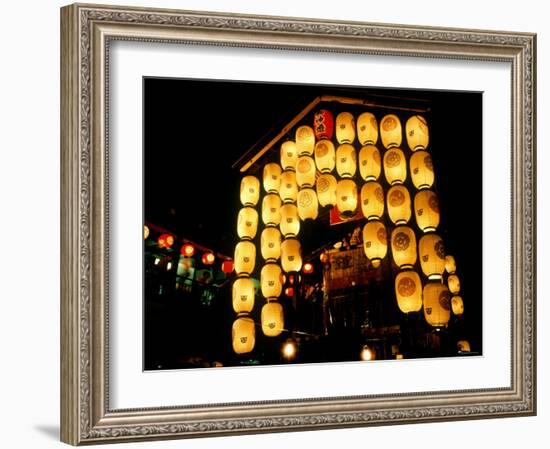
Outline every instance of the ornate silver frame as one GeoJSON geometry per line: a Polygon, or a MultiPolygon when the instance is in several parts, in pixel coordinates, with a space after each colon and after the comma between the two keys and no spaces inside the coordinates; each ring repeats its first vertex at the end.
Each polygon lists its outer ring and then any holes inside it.
{"type": "Polygon", "coordinates": [[[95,443],[301,430],[529,415],[536,414],[536,324],[535,133],[536,38],[534,34],[333,21],[75,4],[61,10],[61,388],[61,440],[74,445],[95,443]],[[306,398],[298,400],[208,406],[130,410],[110,410],[108,397],[108,306],[106,269],[108,260],[107,227],[107,80],[109,43],[115,39],[163,42],[198,43],[227,46],[412,56],[427,58],[452,58],[510,62],[512,67],[512,109],[511,126],[512,160],[512,376],[510,388],[338,398],[306,398]]]}

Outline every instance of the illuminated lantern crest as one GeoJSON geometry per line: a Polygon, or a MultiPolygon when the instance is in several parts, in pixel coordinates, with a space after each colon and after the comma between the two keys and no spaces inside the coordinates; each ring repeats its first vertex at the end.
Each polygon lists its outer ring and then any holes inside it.
{"type": "Polygon", "coordinates": [[[280,150],[280,155],[281,165],[284,170],[294,170],[295,168],[298,157],[298,152],[294,141],[287,141],[282,144],[280,150]]]}
{"type": "Polygon", "coordinates": [[[365,112],[360,114],[357,120],[357,133],[359,142],[363,145],[376,145],[378,138],[378,124],[374,114],[369,112],[365,112]]]}
{"type": "Polygon", "coordinates": [[[453,296],[451,300],[452,311],[455,316],[461,316],[464,312],[464,307],[463,300],[461,296],[453,296]]]}
{"type": "Polygon", "coordinates": [[[282,305],[280,303],[273,301],[274,302],[269,302],[262,307],[261,316],[261,320],[262,330],[265,336],[270,337],[275,337],[281,334],[284,328],[284,314],[282,305]]]}
{"type": "Polygon", "coordinates": [[[269,163],[264,166],[263,173],[263,184],[264,190],[268,193],[273,193],[278,194],[280,186],[282,169],[280,165],[275,163],[269,163]]]}
{"type": "Polygon", "coordinates": [[[402,129],[400,121],[398,117],[393,114],[389,114],[384,117],[381,122],[380,127],[380,134],[382,142],[385,148],[389,148],[388,149],[401,146],[402,140],[402,129]]]}
{"type": "Polygon", "coordinates": [[[373,145],[369,145],[362,147],[359,153],[359,171],[362,178],[366,181],[377,180],[380,175],[382,167],[381,157],[378,148],[373,145]]]}
{"type": "Polygon", "coordinates": [[[238,354],[243,354],[251,352],[254,348],[255,344],[255,327],[254,322],[249,316],[241,316],[234,321],[232,328],[232,344],[234,352],[238,354]]]}
{"type": "Polygon", "coordinates": [[[419,150],[412,154],[410,158],[410,171],[413,184],[416,188],[420,190],[432,187],[435,179],[431,155],[425,151],[419,150]]]}
{"type": "Polygon", "coordinates": [[[334,120],[333,116],[331,112],[327,110],[320,110],[314,114],[314,130],[315,136],[317,140],[326,139],[330,140],[333,136],[334,132],[334,120]]]}
{"type": "Polygon", "coordinates": [[[333,175],[329,174],[321,174],[317,179],[316,184],[316,188],[318,200],[319,204],[323,207],[329,205],[334,206],[336,203],[336,198],[337,180],[333,175]]]}
{"type": "Polygon", "coordinates": [[[287,273],[300,271],[302,266],[301,247],[300,242],[294,238],[290,238],[283,241],[281,245],[281,262],[283,270],[287,273]]]}
{"type": "Polygon", "coordinates": [[[303,156],[298,159],[296,167],[296,182],[299,187],[312,187],[315,183],[316,168],[314,160],[309,156],[303,156]]]}
{"type": "Polygon", "coordinates": [[[329,173],[334,170],[336,162],[335,149],[333,143],[329,140],[320,140],[315,146],[315,162],[318,170],[322,173],[329,173]]]}
{"type": "Polygon", "coordinates": [[[446,286],[438,282],[434,283],[429,283],[424,287],[423,294],[423,300],[424,316],[428,324],[434,327],[443,327],[447,325],[450,319],[451,301],[451,295],[446,286]]]}
{"type": "Polygon", "coordinates": [[[300,228],[300,224],[298,210],[297,206],[294,204],[285,204],[280,208],[281,214],[280,230],[284,237],[294,237],[298,235],[300,228]]]}
{"type": "Polygon", "coordinates": [[[412,213],[411,208],[411,199],[407,188],[402,185],[394,185],[389,190],[387,194],[387,202],[388,214],[391,220],[395,224],[404,224],[409,221],[412,213]]]}
{"type": "Polygon", "coordinates": [[[240,199],[243,206],[254,206],[258,203],[260,192],[260,183],[258,179],[254,176],[249,175],[244,177],[241,182],[240,191],[240,199]]]}
{"type": "Polygon", "coordinates": [[[422,270],[429,279],[441,279],[443,273],[445,269],[445,250],[443,240],[437,234],[428,234],[421,237],[419,243],[419,249],[418,251],[422,270]]]}
{"type": "Polygon", "coordinates": [[[282,289],[282,284],[281,279],[282,271],[279,265],[272,263],[264,265],[261,271],[261,280],[260,282],[262,295],[266,298],[277,298],[281,295],[282,289]]]}
{"type": "Polygon", "coordinates": [[[428,126],[426,121],[423,116],[418,115],[414,115],[407,120],[406,125],[406,134],[407,142],[409,147],[412,151],[423,150],[427,148],[429,141],[429,131],[428,126]]]}
{"type": "Polygon", "coordinates": [[[336,118],[336,136],[338,143],[342,144],[347,143],[352,144],[355,138],[355,122],[354,118],[352,114],[348,112],[343,112],[338,114],[336,118]]]}
{"type": "Polygon", "coordinates": [[[258,212],[254,208],[250,207],[244,207],[239,211],[238,218],[237,227],[237,231],[239,238],[252,240],[256,235],[258,223],[258,212]]]}
{"type": "Polygon", "coordinates": [[[407,177],[407,165],[404,153],[400,148],[393,148],[385,152],[383,160],[384,172],[387,182],[391,185],[404,183],[407,177]]]}
{"type": "Polygon", "coordinates": [[[411,228],[407,226],[398,226],[392,231],[391,238],[392,256],[396,265],[401,268],[412,268],[416,262],[417,256],[417,247],[415,234],[411,228]]]}
{"type": "Polygon", "coordinates": [[[280,221],[280,216],[281,200],[278,194],[268,194],[263,197],[262,203],[262,220],[265,225],[270,226],[274,226],[279,225],[280,221]]]}
{"type": "Polygon", "coordinates": [[[318,205],[317,196],[314,189],[305,188],[299,191],[297,200],[297,204],[299,216],[302,221],[309,219],[315,220],[318,215],[318,205]]]}
{"type": "Polygon", "coordinates": [[[256,255],[256,249],[254,244],[250,241],[242,241],[237,243],[235,250],[235,255],[234,259],[235,271],[237,275],[250,275],[254,271],[256,255]]]}
{"type": "Polygon", "coordinates": [[[361,189],[361,207],[363,215],[369,220],[374,219],[380,219],[384,212],[385,206],[383,188],[378,182],[371,181],[364,184],[361,189]]]}
{"type": "Polygon", "coordinates": [[[419,228],[424,232],[435,231],[439,224],[440,220],[440,214],[438,197],[435,193],[429,190],[424,190],[419,192],[415,196],[414,205],[416,221],[419,228]]]}
{"type": "Polygon", "coordinates": [[[350,144],[341,144],[336,151],[336,169],[339,176],[343,178],[351,178],[355,175],[357,168],[357,160],[356,151],[354,147],[350,144]]]}
{"type": "Polygon", "coordinates": [[[284,171],[281,175],[281,181],[279,194],[281,199],[284,203],[295,202],[297,198],[298,188],[296,181],[296,173],[293,171],[284,171]]]}
{"type": "Polygon", "coordinates": [[[414,271],[401,271],[396,277],[395,282],[395,292],[399,308],[403,313],[418,312],[422,307],[422,284],[419,275],[414,271]]]}
{"type": "Polygon", "coordinates": [[[380,266],[382,259],[386,256],[387,250],[387,234],[385,226],[379,221],[370,221],[363,227],[363,244],[366,257],[371,261],[373,267],[377,267],[380,266]]]}
{"type": "Polygon", "coordinates": [[[254,307],[255,295],[254,283],[252,279],[248,277],[244,278],[239,278],[234,281],[232,291],[232,300],[233,308],[236,313],[248,313],[252,311],[254,307]]]}
{"type": "Polygon", "coordinates": [[[296,139],[295,139],[298,156],[311,155],[313,154],[315,142],[315,137],[314,132],[312,128],[308,126],[301,126],[296,129],[296,139]]]}
{"type": "Polygon", "coordinates": [[[262,257],[266,260],[275,260],[279,259],[281,252],[281,233],[278,228],[274,227],[266,227],[261,234],[261,241],[260,246],[262,257]]]}
{"type": "Polygon", "coordinates": [[[354,215],[357,209],[358,201],[358,196],[357,187],[354,181],[350,179],[343,179],[338,182],[336,190],[336,204],[339,212],[341,216],[346,217],[350,217],[354,215]]]}

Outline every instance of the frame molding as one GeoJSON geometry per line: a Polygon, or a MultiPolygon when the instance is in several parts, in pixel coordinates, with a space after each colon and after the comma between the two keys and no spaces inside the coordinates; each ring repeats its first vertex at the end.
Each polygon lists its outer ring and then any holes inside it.
{"type": "Polygon", "coordinates": [[[379,24],[155,9],[75,4],[61,8],[61,440],[74,445],[96,443],[300,430],[529,415],[536,415],[536,197],[535,144],[536,34],[379,24]],[[310,51],[411,56],[427,58],[451,58],[510,62],[512,66],[512,106],[511,129],[512,157],[512,388],[329,398],[130,410],[109,409],[108,360],[108,146],[108,53],[111,40],[130,40],[310,51]]]}

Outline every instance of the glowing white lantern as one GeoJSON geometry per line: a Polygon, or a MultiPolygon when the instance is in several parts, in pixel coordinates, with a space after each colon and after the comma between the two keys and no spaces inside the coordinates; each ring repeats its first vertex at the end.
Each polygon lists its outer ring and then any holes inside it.
{"type": "Polygon", "coordinates": [[[460,290],[460,281],[457,275],[453,274],[448,276],[447,283],[450,293],[457,294],[460,290]]]}
{"type": "Polygon", "coordinates": [[[276,194],[268,194],[263,197],[262,203],[262,220],[265,225],[270,226],[274,226],[279,225],[280,221],[280,209],[282,204],[280,196],[276,194]]]}
{"type": "Polygon", "coordinates": [[[378,139],[378,124],[374,114],[369,112],[365,112],[360,114],[357,120],[357,134],[359,142],[363,145],[375,145],[378,139]]]}
{"type": "Polygon", "coordinates": [[[239,278],[234,281],[232,291],[232,300],[233,308],[236,313],[248,313],[253,310],[255,299],[255,294],[254,283],[252,279],[248,277],[239,278]]]}
{"type": "Polygon", "coordinates": [[[387,234],[386,229],[382,222],[376,220],[366,223],[363,229],[363,244],[366,257],[371,261],[373,267],[377,267],[380,266],[382,259],[386,256],[387,250],[387,234]]]}
{"type": "Polygon", "coordinates": [[[433,184],[435,179],[434,175],[433,164],[431,156],[428,152],[420,150],[412,154],[409,162],[412,182],[415,187],[420,190],[430,188],[433,184]]]}
{"type": "Polygon", "coordinates": [[[364,184],[361,189],[361,207],[363,215],[369,220],[374,219],[380,219],[384,212],[385,206],[383,188],[378,182],[371,181],[364,184]]]}
{"type": "Polygon", "coordinates": [[[314,150],[315,141],[315,137],[314,132],[312,128],[308,126],[301,126],[296,129],[296,139],[295,139],[298,156],[308,155],[312,155],[314,150]]]}
{"type": "Polygon", "coordinates": [[[424,232],[435,231],[439,224],[440,220],[439,202],[436,194],[429,190],[425,190],[418,192],[415,196],[414,205],[416,221],[419,228],[424,232]]]}
{"type": "Polygon", "coordinates": [[[391,238],[392,256],[396,265],[401,268],[412,268],[416,262],[417,256],[417,248],[416,237],[413,230],[407,226],[398,226],[392,231],[391,238]]]}
{"type": "Polygon", "coordinates": [[[281,252],[280,246],[282,238],[281,237],[281,233],[278,228],[274,227],[266,227],[262,232],[261,237],[261,241],[260,245],[262,257],[266,260],[275,260],[279,259],[281,252]]]}
{"type": "Polygon", "coordinates": [[[282,289],[282,271],[279,265],[272,263],[268,263],[262,267],[261,274],[261,278],[260,282],[262,295],[266,298],[277,298],[281,295],[282,289]]]}
{"type": "Polygon", "coordinates": [[[281,181],[279,194],[281,199],[284,203],[291,202],[295,202],[297,198],[298,186],[296,180],[296,173],[293,171],[284,171],[281,175],[281,181]]]}
{"type": "Polygon", "coordinates": [[[398,273],[395,280],[395,292],[399,308],[403,313],[418,312],[422,307],[422,284],[419,276],[415,271],[409,270],[398,273]]]}
{"type": "Polygon", "coordinates": [[[299,191],[297,201],[298,212],[299,216],[302,221],[309,219],[315,220],[318,215],[318,203],[317,196],[314,189],[307,188],[299,191]]]}
{"type": "Polygon", "coordinates": [[[380,175],[382,167],[381,157],[378,148],[373,145],[368,145],[361,148],[359,152],[359,171],[362,178],[366,181],[377,180],[380,175]]]}
{"type": "Polygon", "coordinates": [[[344,217],[349,217],[353,216],[356,212],[358,203],[358,196],[357,187],[354,181],[350,179],[343,179],[338,182],[336,190],[336,203],[339,213],[344,217]]]}
{"type": "Polygon", "coordinates": [[[406,134],[407,142],[409,147],[412,151],[423,150],[427,148],[429,141],[429,131],[428,126],[426,121],[423,116],[418,115],[414,115],[407,120],[406,125],[406,134]]]}
{"type": "Polygon", "coordinates": [[[273,301],[269,302],[262,307],[261,316],[261,320],[262,330],[265,336],[270,337],[275,337],[281,334],[284,328],[284,314],[282,305],[277,302],[273,301]]]}
{"type": "Polygon", "coordinates": [[[287,141],[282,144],[280,150],[280,155],[281,165],[284,170],[294,170],[295,168],[298,157],[298,152],[296,147],[296,143],[293,141],[287,141]]]}
{"type": "Polygon", "coordinates": [[[385,152],[383,160],[384,172],[387,182],[391,185],[404,183],[407,177],[407,165],[404,153],[400,148],[393,148],[385,152]]]}
{"type": "Polygon", "coordinates": [[[281,214],[280,230],[284,237],[297,236],[300,229],[300,225],[298,209],[295,204],[285,204],[280,208],[281,214]]]}
{"type": "Polygon", "coordinates": [[[255,265],[256,253],[256,249],[254,244],[250,241],[242,241],[237,243],[235,250],[235,254],[234,261],[235,271],[237,275],[251,275],[254,270],[255,265]]]}
{"type": "Polygon", "coordinates": [[[238,354],[250,353],[254,348],[255,344],[255,327],[254,322],[249,316],[241,316],[234,321],[232,328],[232,344],[234,352],[238,354]]]}
{"type": "Polygon", "coordinates": [[[259,217],[258,218],[258,213],[254,208],[250,207],[244,207],[239,211],[237,223],[237,232],[240,239],[253,239],[256,235],[259,217]]]}
{"type": "Polygon", "coordinates": [[[355,122],[354,118],[352,114],[348,112],[343,112],[338,114],[336,118],[336,136],[338,143],[342,144],[345,143],[353,143],[355,136],[355,122]]]}
{"type": "Polygon", "coordinates": [[[343,178],[351,178],[355,175],[357,168],[357,160],[356,151],[354,147],[350,144],[342,144],[337,148],[336,153],[336,169],[339,176],[343,178]]]}
{"type": "Polygon", "coordinates": [[[317,179],[316,184],[316,188],[318,200],[319,204],[323,207],[330,205],[334,206],[336,203],[336,198],[337,180],[333,175],[329,174],[321,174],[317,179]]]}
{"type": "Polygon", "coordinates": [[[299,272],[302,266],[301,247],[300,242],[294,238],[290,238],[283,241],[281,245],[281,264],[283,269],[286,273],[295,272],[299,272]]]}
{"type": "Polygon", "coordinates": [[[418,246],[418,251],[422,270],[429,279],[441,279],[443,273],[445,269],[445,249],[443,241],[440,236],[433,234],[428,234],[421,237],[418,246]]]}
{"type": "Polygon", "coordinates": [[[434,327],[443,327],[447,325],[450,319],[451,301],[451,295],[446,286],[438,282],[434,283],[429,283],[424,287],[423,294],[423,301],[424,315],[427,323],[434,327]]]}
{"type": "Polygon", "coordinates": [[[312,187],[315,183],[316,168],[314,160],[309,156],[303,156],[298,159],[296,167],[296,182],[299,187],[312,187]]]}
{"type": "Polygon", "coordinates": [[[402,129],[400,121],[398,117],[393,114],[389,114],[384,117],[381,122],[380,127],[380,134],[382,142],[385,148],[390,148],[397,147],[401,146],[402,140],[402,129]]]}
{"type": "Polygon", "coordinates": [[[336,161],[335,148],[333,143],[329,140],[319,140],[315,146],[315,162],[318,170],[322,173],[329,173],[334,170],[336,161]]]}
{"type": "Polygon", "coordinates": [[[258,179],[254,176],[249,175],[244,177],[241,182],[240,191],[240,198],[242,205],[247,206],[255,206],[259,200],[260,190],[260,183],[258,179]]]}
{"type": "Polygon", "coordinates": [[[263,187],[267,193],[273,193],[278,194],[281,180],[281,176],[282,170],[280,165],[275,163],[269,163],[264,166],[263,173],[263,187]]]}
{"type": "Polygon", "coordinates": [[[402,185],[394,185],[389,190],[387,196],[387,202],[388,214],[391,220],[395,224],[404,224],[408,222],[412,214],[411,207],[411,199],[407,188],[402,185]]]}

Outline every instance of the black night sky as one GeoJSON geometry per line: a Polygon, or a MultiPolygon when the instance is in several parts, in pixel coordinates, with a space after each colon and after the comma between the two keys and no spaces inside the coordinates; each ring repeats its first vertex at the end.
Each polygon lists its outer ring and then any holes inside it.
{"type": "MultiPolygon", "coordinates": [[[[234,163],[253,147],[259,148],[312,100],[319,95],[338,95],[372,100],[388,108],[371,109],[379,120],[387,113],[398,113],[391,106],[402,105],[430,110],[423,114],[430,124],[430,143],[428,149],[432,156],[436,177],[434,188],[440,199],[441,220],[438,232],[444,240],[447,253],[455,256],[462,285],[461,292],[466,310],[460,330],[477,353],[481,353],[482,291],[482,157],[481,139],[482,121],[482,93],[301,85],[272,84],[248,82],[146,78],[143,83],[144,95],[144,216],[145,222],[230,257],[238,240],[236,229],[241,174],[234,163]]],[[[220,360],[225,365],[241,364],[231,355],[231,324],[235,316],[228,299],[217,298],[208,308],[180,299],[175,292],[161,298],[152,293],[156,288],[146,269],[144,295],[144,369],[155,369],[209,366],[205,361],[220,360]]],[[[303,225],[303,250],[305,254],[317,248],[323,229],[313,222],[303,225]]],[[[281,340],[269,342],[257,337],[258,351],[250,356],[261,363],[279,363],[270,353],[281,340]]],[[[348,360],[358,351],[354,348],[337,356],[304,356],[301,362],[348,360]]],[[[345,340],[326,341],[325,349],[313,348],[312,353],[326,350],[328,354],[345,340]]],[[[332,240],[344,227],[322,234],[332,240]]],[[[273,150],[273,161],[279,149],[279,143],[273,150]]],[[[145,258],[149,251],[146,244],[145,258]]]]}

